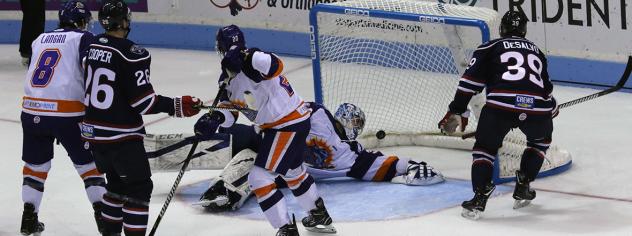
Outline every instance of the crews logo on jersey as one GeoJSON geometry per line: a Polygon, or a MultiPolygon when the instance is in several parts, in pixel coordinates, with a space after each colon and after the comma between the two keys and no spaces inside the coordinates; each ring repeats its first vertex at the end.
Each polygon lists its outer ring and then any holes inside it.
{"type": "Polygon", "coordinates": [[[534,97],[527,96],[521,95],[516,95],[515,105],[516,107],[525,108],[531,109],[534,108],[535,101],[534,97]]]}
{"type": "Polygon", "coordinates": [[[94,138],[94,128],[93,126],[82,123],[81,122],[80,127],[82,136],[86,138],[94,138]]]}

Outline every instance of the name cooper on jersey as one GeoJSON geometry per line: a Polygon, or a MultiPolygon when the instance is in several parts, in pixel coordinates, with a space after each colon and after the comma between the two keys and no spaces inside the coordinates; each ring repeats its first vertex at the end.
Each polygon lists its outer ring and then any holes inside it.
{"type": "Polygon", "coordinates": [[[110,63],[110,60],[112,56],[112,54],[111,52],[93,48],[89,50],[88,58],[86,59],[90,60],[94,60],[103,62],[108,63],[110,63]]]}

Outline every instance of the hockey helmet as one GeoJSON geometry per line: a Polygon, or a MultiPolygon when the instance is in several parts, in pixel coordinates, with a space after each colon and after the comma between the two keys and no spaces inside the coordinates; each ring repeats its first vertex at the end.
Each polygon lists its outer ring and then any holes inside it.
{"type": "Polygon", "coordinates": [[[243,33],[238,26],[234,25],[229,25],[219,29],[216,35],[216,48],[218,52],[223,56],[231,47],[235,45],[241,48],[245,48],[245,38],[243,33]]]}
{"type": "Polygon", "coordinates": [[[104,2],[99,11],[98,17],[100,25],[107,31],[112,31],[120,29],[130,31],[131,15],[131,11],[125,2],[118,0],[109,0],[104,2]],[[127,26],[125,26],[124,21],[128,22],[127,26]]]}
{"type": "Polygon", "coordinates": [[[69,27],[80,28],[85,29],[85,28],[91,20],[92,18],[91,12],[88,10],[83,2],[74,0],[70,0],[72,1],[65,2],[60,9],[58,13],[59,23],[59,28],[65,27],[69,27]]]}
{"type": "Polygon", "coordinates": [[[349,103],[344,103],[339,105],[334,115],[334,117],[344,128],[347,136],[349,140],[354,140],[362,133],[365,123],[365,115],[363,111],[357,106],[353,104],[349,103]]]}
{"type": "Polygon", "coordinates": [[[506,12],[502,18],[500,26],[500,37],[508,37],[512,36],[525,37],[527,32],[527,17],[522,12],[518,11],[511,10],[506,12]]]}

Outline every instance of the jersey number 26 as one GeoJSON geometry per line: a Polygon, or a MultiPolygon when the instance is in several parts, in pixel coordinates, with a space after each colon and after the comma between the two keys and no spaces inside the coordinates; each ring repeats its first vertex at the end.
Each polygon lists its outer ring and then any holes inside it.
{"type": "Polygon", "coordinates": [[[90,105],[90,104],[96,108],[104,110],[109,108],[112,104],[113,100],[114,92],[113,88],[107,84],[100,84],[102,76],[109,81],[114,81],[115,79],[116,73],[110,69],[104,68],[97,68],[94,72],[91,66],[88,66],[87,74],[86,87],[86,96],[84,102],[86,106],[90,105]],[[99,98],[99,94],[102,94],[100,100],[99,98]]]}

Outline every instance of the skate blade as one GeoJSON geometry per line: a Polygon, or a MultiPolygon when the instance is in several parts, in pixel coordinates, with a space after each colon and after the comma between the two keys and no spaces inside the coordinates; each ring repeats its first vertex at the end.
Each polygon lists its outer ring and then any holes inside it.
{"type": "Polygon", "coordinates": [[[477,220],[481,218],[482,212],[477,210],[473,210],[463,209],[462,213],[461,214],[462,217],[472,220],[477,220]]]}
{"type": "Polygon", "coordinates": [[[530,205],[531,200],[515,200],[513,207],[513,209],[519,209],[527,206],[530,205]]]}
{"type": "Polygon", "coordinates": [[[19,235],[28,236],[41,236],[41,233],[43,232],[37,232],[29,234],[22,233],[19,235]]]}
{"type": "Polygon", "coordinates": [[[211,205],[211,204],[215,204],[217,206],[221,206],[226,205],[229,201],[228,197],[221,195],[223,196],[218,196],[218,197],[212,200],[204,199],[192,204],[192,205],[197,206],[207,207],[211,205]]]}
{"type": "Polygon", "coordinates": [[[318,225],[315,227],[305,227],[305,229],[312,232],[321,233],[328,233],[333,234],[337,233],[337,230],[331,225],[318,225]]]}

